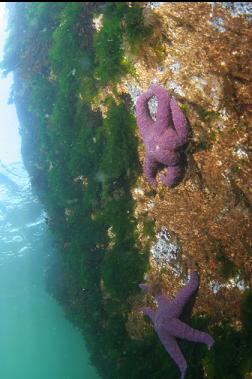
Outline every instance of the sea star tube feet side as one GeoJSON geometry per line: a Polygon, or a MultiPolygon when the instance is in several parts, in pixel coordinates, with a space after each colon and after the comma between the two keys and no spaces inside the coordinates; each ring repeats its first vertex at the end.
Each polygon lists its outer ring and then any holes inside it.
{"type": "MultiPolygon", "coordinates": [[[[163,294],[158,294],[155,298],[158,304],[158,308],[154,310],[148,307],[142,308],[143,313],[149,317],[153,323],[160,340],[171,357],[175,362],[179,368],[181,373],[181,379],[184,379],[187,367],[186,361],[182,353],[176,340],[178,338],[194,342],[200,342],[206,344],[208,348],[212,347],[214,340],[209,334],[192,328],[180,320],[179,320],[184,308],[198,289],[199,283],[198,275],[195,270],[191,275],[188,284],[180,290],[176,297],[172,300],[163,294]]],[[[139,286],[146,292],[152,292],[152,287],[148,284],[140,284],[139,286]]]]}
{"type": "Polygon", "coordinates": [[[156,177],[159,170],[163,167],[167,167],[166,173],[161,176],[161,180],[167,187],[173,187],[179,183],[183,175],[183,167],[185,162],[183,148],[188,140],[189,132],[186,118],[173,97],[172,99],[164,87],[153,84],[148,91],[143,94],[137,99],[136,108],[136,116],[145,147],[145,151],[144,172],[150,183],[154,186],[157,184],[156,177]],[[151,118],[148,106],[148,102],[153,96],[157,96],[158,104],[156,122],[151,118]]]}

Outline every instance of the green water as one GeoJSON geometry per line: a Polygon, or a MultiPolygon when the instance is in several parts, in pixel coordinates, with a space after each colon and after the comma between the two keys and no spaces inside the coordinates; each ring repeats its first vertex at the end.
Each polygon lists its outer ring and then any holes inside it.
{"type": "Polygon", "coordinates": [[[0,245],[0,379],[99,379],[95,369],[90,364],[84,340],[78,330],[68,321],[64,318],[64,314],[61,308],[51,296],[45,291],[45,274],[48,262],[53,258],[52,241],[46,226],[41,208],[31,192],[28,179],[21,163],[9,165],[9,168],[13,175],[8,172],[3,174],[13,181],[13,185],[2,177],[0,181],[0,232],[1,236],[0,245]]]}

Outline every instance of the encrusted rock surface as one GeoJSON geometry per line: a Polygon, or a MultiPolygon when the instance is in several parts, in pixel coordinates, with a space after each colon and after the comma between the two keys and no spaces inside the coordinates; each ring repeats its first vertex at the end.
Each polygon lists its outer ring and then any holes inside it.
{"type": "MultiPolygon", "coordinates": [[[[205,312],[212,315],[213,324],[225,316],[237,324],[240,316],[239,311],[240,297],[244,289],[252,286],[251,228],[252,224],[252,132],[251,128],[252,114],[252,88],[251,84],[252,70],[251,48],[252,44],[252,28],[248,15],[251,5],[244,3],[175,3],[150,3],[145,10],[145,23],[153,26],[154,30],[152,42],[142,48],[137,55],[130,57],[135,61],[136,79],[126,78],[118,88],[131,94],[134,108],[138,96],[149,88],[152,83],[162,84],[177,99],[187,116],[192,131],[187,153],[188,164],[186,178],[174,189],[165,188],[160,181],[156,191],[152,191],[145,177],[140,177],[138,183],[144,195],[138,196],[136,213],[139,217],[146,216],[155,221],[157,231],[163,226],[176,237],[180,245],[178,278],[169,262],[169,253],[164,253],[162,245],[164,241],[161,237],[151,253],[151,268],[148,274],[149,278],[175,296],[177,286],[184,282],[188,261],[192,258],[198,263],[201,280],[201,288],[194,312],[205,312]],[[158,50],[154,50],[155,42],[159,46],[158,50]]],[[[149,105],[152,118],[156,113],[156,99],[149,105]]],[[[144,157],[144,149],[140,139],[139,154],[142,164],[144,157]]]]}

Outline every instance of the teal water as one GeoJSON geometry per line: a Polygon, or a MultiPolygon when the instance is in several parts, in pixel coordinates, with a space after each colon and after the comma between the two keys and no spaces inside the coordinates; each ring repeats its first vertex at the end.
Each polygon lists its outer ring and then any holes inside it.
{"type": "Polygon", "coordinates": [[[45,290],[45,273],[48,261],[53,257],[52,241],[44,219],[44,215],[40,205],[32,193],[27,175],[21,163],[11,163],[6,168],[0,167],[0,288],[0,379],[99,379],[96,371],[89,363],[89,359],[84,340],[80,333],[69,321],[65,319],[63,311],[57,303],[45,290]]]}

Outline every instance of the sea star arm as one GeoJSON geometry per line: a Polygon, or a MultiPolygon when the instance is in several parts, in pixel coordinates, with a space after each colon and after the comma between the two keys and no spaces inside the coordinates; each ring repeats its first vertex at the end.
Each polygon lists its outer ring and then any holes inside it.
{"type": "Polygon", "coordinates": [[[144,139],[150,128],[151,127],[153,126],[154,122],[151,117],[150,114],[148,106],[148,102],[153,95],[153,91],[152,90],[148,90],[148,91],[139,96],[136,103],[136,115],[138,123],[141,133],[144,139]]]}
{"type": "Polygon", "coordinates": [[[144,163],[143,170],[146,176],[149,180],[151,184],[155,186],[157,184],[156,177],[158,170],[160,167],[160,163],[153,159],[152,159],[146,155],[145,158],[144,163]]]}
{"type": "Polygon", "coordinates": [[[175,299],[172,301],[174,314],[173,315],[174,317],[178,317],[182,311],[186,303],[197,290],[199,285],[198,273],[195,271],[191,273],[189,282],[188,283],[185,287],[183,287],[177,295],[175,299]]]}
{"type": "Polygon", "coordinates": [[[209,348],[213,345],[214,341],[212,337],[208,334],[204,332],[192,328],[188,325],[181,321],[181,320],[175,318],[170,320],[168,325],[167,326],[167,330],[172,336],[194,342],[198,342],[205,343],[209,348]]]}
{"type": "Polygon", "coordinates": [[[187,363],[179,347],[177,342],[174,337],[173,337],[166,332],[162,331],[164,332],[158,332],[159,338],[161,342],[171,357],[175,362],[179,368],[181,373],[181,379],[184,379],[185,373],[187,369],[187,363]]]}
{"type": "Polygon", "coordinates": [[[157,98],[158,102],[158,106],[157,111],[155,127],[160,134],[166,130],[167,130],[168,126],[171,122],[171,118],[170,105],[169,106],[170,100],[170,96],[166,89],[163,87],[159,85],[153,84],[150,88],[153,93],[157,98]]]}
{"type": "Polygon", "coordinates": [[[174,126],[178,137],[178,142],[179,146],[183,145],[187,142],[189,133],[186,117],[185,116],[174,98],[172,98],[170,104],[174,126]]]}
{"type": "Polygon", "coordinates": [[[180,179],[182,175],[182,167],[179,165],[175,166],[171,166],[166,169],[165,174],[161,175],[161,177],[160,178],[163,184],[169,187],[171,187],[177,184],[180,179]]]}
{"type": "MultiPolygon", "coordinates": [[[[161,307],[165,305],[167,305],[171,303],[171,301],[166,295],[162,294],[158,294],[155,298],[159,306],[161,307]]],[[[139,284],[139,287],[143,290],[148,293],[150,293],[152,289],[152,286],[147,284],[139,284]]]]}

